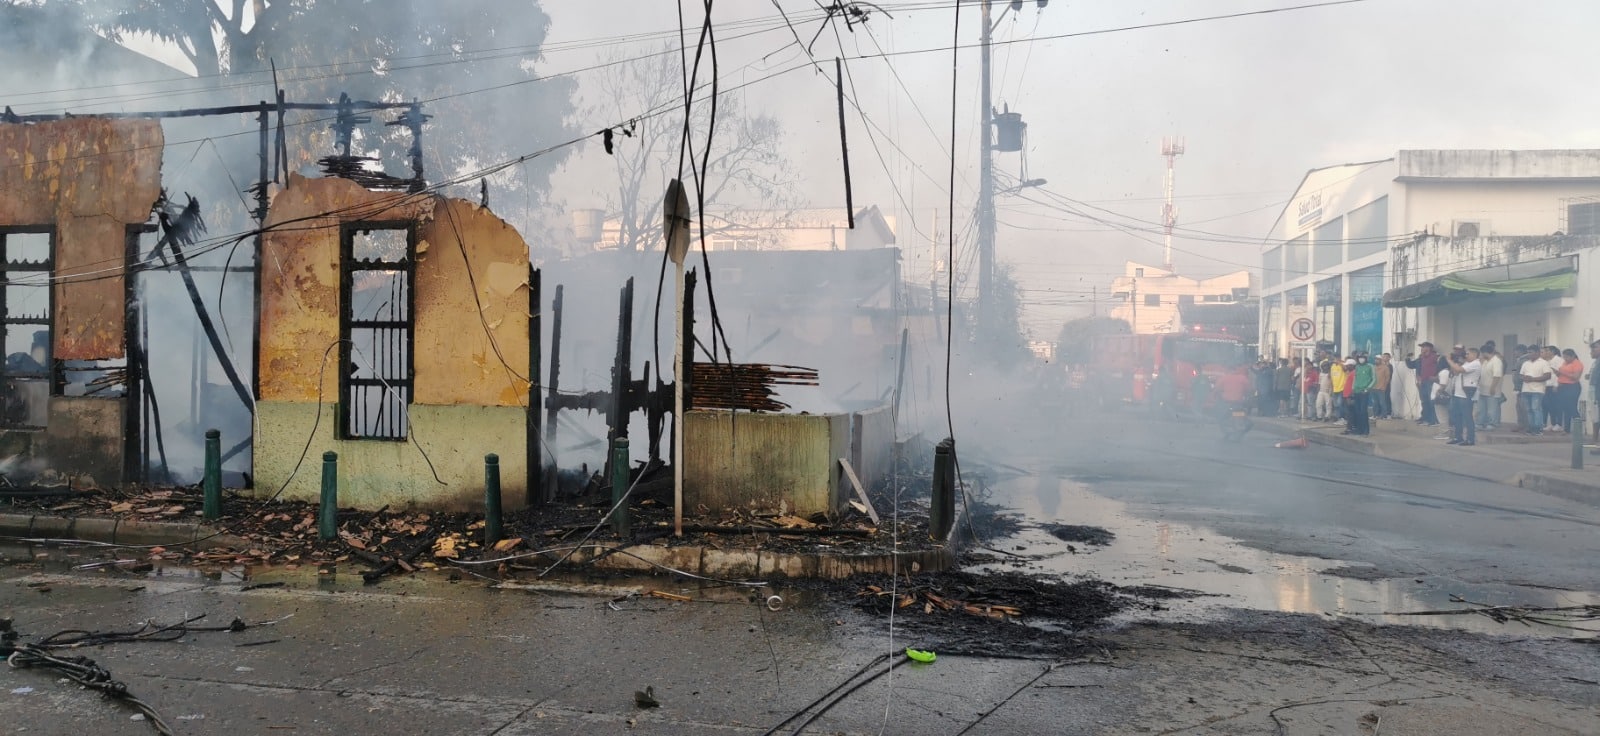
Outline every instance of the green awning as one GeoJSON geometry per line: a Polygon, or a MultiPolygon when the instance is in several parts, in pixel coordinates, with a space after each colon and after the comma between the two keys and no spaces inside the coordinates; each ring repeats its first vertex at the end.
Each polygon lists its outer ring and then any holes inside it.
{"type": "Polygon", "coordinates": [[[1571,258],[1554,258],[1457,272],[1388,290],[1384,295],[1383,306],[1391,308],[1436,306],[1454,303],[1482,295],[1519,295],[1541,298],[1557,295],[1571,288],[1576,280],[1576,268],[1571,258]]]}

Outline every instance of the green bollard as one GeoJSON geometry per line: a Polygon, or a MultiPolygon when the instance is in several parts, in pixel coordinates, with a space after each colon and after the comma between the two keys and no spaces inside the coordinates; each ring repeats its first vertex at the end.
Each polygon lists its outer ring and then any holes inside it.
{"type": "Polygon", "coordinates": [[[205,433],[203,491],[203,517],[208,520],[215,520],[221,517],[221,489],[220,432],[216,429],[208,429],[205,433]]]}
{"type": "Polygon", "coordinates": [[[329,541],[335,539],[337,535],[337,452],[329,451],[323,454],[323,467],[319,515],[319,536],[322,541],[329,541]]]}
{"type": "Polygon", "coordinates": [[[499,459],[497,454],[491,453],[485,456],[485,501],[486,507],[485,530],[485,546],[491,547],[501,540],[503,531],[502,506],[499,459]]]}
{"type": "Polygon", "coordinates": [[[613,443],[612,466],[612,502],[616,508],[612,514],[612,527],[617,536],[625,539],[631,536],[631,526],[627,504],[622,502],[629,489],[629,467],[630,459],[628,438],[617,438],[613,443]]]}

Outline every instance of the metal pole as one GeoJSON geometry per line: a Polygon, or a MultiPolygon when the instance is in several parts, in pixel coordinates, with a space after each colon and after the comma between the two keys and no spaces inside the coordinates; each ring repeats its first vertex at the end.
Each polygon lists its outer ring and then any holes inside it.
{"type": "Polygon", "coordinates": [[[544,460],[540,444],[543,430],[542,426],[541,385],[540,376],[542,361],[542,295],[541,270],[529,266],[529,389],[526,416],[526,482],[525,505],[530,507],[543,504],[549,500],[543,485],[543,470],[544,460]]]}
{"type": "Polygon", "coordinates": [[[625,437],[617,437],[613,445],[614,449],[611,461],[612,475],[612,500],[615,507],[611,519],[614,533],[620,538],[626,538],[630,536],[631,525],[627,505],[624,501],[629,489],[629,440],[625,437]]]}
{"type": "Polygon", "coordinates": [[[337,452],[328,451],[323,454],[323,467],[319,513],[319,538],[324,541],[329,541],[337,537],[337,452]]]}
{"type": "Polygon", "coordinates": [[[933,471],[932,494],[930,509],[930,531],[933,538],[940,541],[947,540],[953,524],[955,484],[954,461],[954,438],[946,438],[936,445],[933,471]]]}
{"type": "MultiPolygon", "coordinates": [[[[980,99],[981,109],[979,219],[978,243],[980,272],[977,326],[979,337],[985,334],[993,319],[993,280],[996,227],[994,217],[992,102],[991,75],[991,10],[992,0],[982,0],[981,9],[982,31],[981,42],[980,99]]],[[[951,264],[953,278],[955,264],[951,264]]]]}
{"type": "Polygon", "coordinates": [[[498,454],[490,453],[485,456],[485,546],[491,547],[502,539],[503,529],[502,504],[499,459],[498,454]]]}
{"type": "Polygon", "coordinates": [[[220,431],[216,429],[209,429],[205,432],[204,453],[203,505],[203,517],[208,520],[220,519],[221,487],[220,431]]]}
{"type": "Polygon", "coordinates": [[[1571,468],[1583,470],[1584,465],[1583,452],[1584,444],[1583,440],[1584,434],[1583,428],[1585,423],[1584,408],[1580,403],[1576,410],[1576,415],[1568,419],[1568,431],[1571,437],[1571,468]]]}

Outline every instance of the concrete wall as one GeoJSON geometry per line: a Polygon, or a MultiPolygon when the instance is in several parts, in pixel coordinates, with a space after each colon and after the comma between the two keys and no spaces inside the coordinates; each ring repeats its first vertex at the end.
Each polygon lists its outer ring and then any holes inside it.
{"type": "Polygon", "coordinates": [[[483,507],[484,454],[493,452],[500,456],[503,501],[508,508],[520,506],[526,490],[524,411],[516,407],[411,405],[411,435],[407,441],[341,440],[336,437],[336,405],[323,403],[319,423],[316,403],[276,402],[258,403],[255,440],[256,494],[270,495],[288,483],[282,498],[315,502],[320,496],[322,453],[330,449],[339,453],[339,506],[365,509],[418,507],[481,511],[483,507]],[[299,460],[308,435],[313,438],[303,461],[299,460]]]}
{"type": "Polygon", "coordinates": [[[1511,150],[1495,149],[1446,149],[1442,150],[1402,150],[1397,155],[1398,166],[1397,175],[1401,178],[1505,179],[1567,179],[1600,177],[1600,150],[1586,149],[1511,150]]]}
{"type": "Polygon", "coordinates": [[[863,485],[870,490],[890,477],[893,471],[896,438],[892,406],[885,406],[852,414],[851,461],[863,485]]]}
{"type": "Polygon", "coordinates": [[[1428,232],[1447,236],[1454,235],[1453,223],[1461,221],[1481,222],[1480,235],[1521,236],[1548,235],[1564,230],[1568,200],[1579,198],[1600,196],[1600,171],[1592,179],[1569,181],[1435,181],[1431,180],[1402,182],[1405,206],[1398,212],[1400,219],[1394,222],[1394,233],[1428,232]]]}
{"type": "MultiPolygon", "coordinates": [[[[482,454],[499,452],[508,505],[522,497],[523,473],[525,433],[524,410],[528,400],[528,249],[516,231],[489,211],[470,202],[434,196],[369,191],[348,180],[293,177],[274,199],[269,213],[261,276],[260,381],[254,461],[258,492],[271,493],[289,477],[320,401],[326,410],[310,460],[319,463],[322,450],[337,450],[356,506],[373,507],[396,501],[423,506],[449,506],[482,496],[482,454]],[[335,403],[339,400],[339,353],[341,224],[356,221],[407,221],[417,224],[412,435],[406,442],[337,439],[335,403]],[[417,447],[426,449],[447,485],[435,482],[417,447]]],[[[307,490],[298,474],[292,486],[297,497],[307,490]]]]}
{"type": "MultiPolygon", "coordinates": [[[[128,226],[145,223],[160,192],[160,172],[164,138],[159,122],[151,120],[112,120],[86,117],[53,122],[0,125],[0,226],[54,228],[53,342],[50,356],[57,360],[111,360],[125,357],[125,237],[128,226]]],[[[123,480],[125,399],[53,396],[48,399],[43,430],[0,430],[0,459],[17,459],[4,474],[13,483],[69,483],[75,487],[111,487],[123,480]]],[[[37,329],[23,324],[8,329],[37,329]]]]}
{"type": "Polygon", "coordinates": [[[686,513],[693,514],[702,506],[714,513],[731,508],[762,512],[785,511],[802,515],[837,510],[844,501],[838,459],[849,456],[851,415],[752,414],[697,409],[686,413],[684,432],[684,488],[686,513]]]}

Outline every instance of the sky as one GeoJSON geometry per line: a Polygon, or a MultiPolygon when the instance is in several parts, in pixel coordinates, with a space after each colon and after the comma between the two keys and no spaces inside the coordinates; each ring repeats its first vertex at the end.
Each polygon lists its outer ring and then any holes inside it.
{"type": "MultiPolygon", "coordinates": [[[[1311,4],[1317,0],[1056,0],[1041,10],[1030,0],[1017,12],[995,3],[993,77],[995,103],[1021,113],[1028,124],[1026,177],[1047,179],[1047,186],[999,197],[997,258],[1014,269],[1023,290],[1024,326],[1038,338],[1052,338],[1062,321],[1089,312],[1094,293],[1103,299],[1125,259],[1159,264],[1164,136],[1182,136],[1187,150],[1175,165],[1179,225],[1209,232],[1202,241],[1176,236],[1174,261],[1181,274],[1202,277],[1256,266],[1262,238],[1308,168],[1390,157],[1401,148],[1600,148],[1600,101],[1586,91],[1600,52],[1590,36],[1600,25],[1600,4],[1587,0],[1370,0],[1227,19],[1205,18],[1311,4]]],[[[885,0],[859,26],[823,25],[813,0],[722,0],[712,12],[719,30],[718,59],[724,86],[743,85],[746,109],[779,118],[799,197],[812,207],[842,207],[845,197],[831,59],[845,57],[852,104],[847,111],[853,193],[857,207],[874,204],[898,217],[907,277],[924,283],[949,246],[947,219],[954,201],[958,286],[977,280],[971,219],[977,201],[979,52],[973,47],[951,55],[952,42],[975,47],[981,35],[978,1],[961,2],[959,34],[952,0],[885,0]],[[952,64],[955,68],[955,193],[951,195],[952,64]],[[779,21],[778,6],[794,21],[793,30],[779,21]],[[816,41],[808,54],[794,38],[816,41]]],[[[548,54],[533,67],[540,74],[581,69],[609,56],[649,54],[677,33],[679,5],[661,0],[543,0],[552,21],[549,45],[609,40],[548,54]]],[[[567,209],[601,207],[616,187],[614,167],[596,141],[575,150],[555,179],[554,201],[567,209]]],[[[581,111],[603,97],[597,72],[578,73],[581,111]]],[[[1022,156],[998,152],[994,164],[1003,177],[1021,177],[1022,156]]],[[[578,128],[593,131],[621,122],[579,113],[578,128]]],[[[691,37],[700,20],[699,3],[684,4],[691,37]]]]}
{"type": "MultiPolygon", "coordinates": [[[[1553,0],[1511,4],[1481,0],[1374,0],[1269,14],[1043,40],[1034,39],[1307,4],[1309,0],[1136,0],[1057,2],[1039,10],[1031,0],[1017,13],[995,3],[994,102],[1021,113],[1028,124],[1027,176],[1047,179],[1046,192],[1021,191],[998,201],[997,258],[1012,265],[1024,290],[1025,325],[1036,337],[1051,338],[1063,320],[1086,312],[1095,290],[1102,298],[1126,258],[1159,264],[1164,136],[1183,136],[1187,152],[1176,161],[1175,187],[1180,226],[1230,235],[1226,244],[1175,237],[1175,265],[1185,275],[1208,276],[1257,265],[1262,238],[1308,168],[1389,157],[1402,148],[1600,148],[1600,102],[1582,92],[1600,54],[1589,35],[1600,23],[1600,3],[1553,0]],[[1119,214],[1075,208],[1133,228],[1131,233],[1063,211],[1052,194],[1119,214]]],[[[952,56],[942,52],[847,61],[862,112],[848,115],[854,200],[897,213],[909,276],[927,273],[934,251],[946,249],[952,56]]],[[[804,70],[746,88],[747,107],[781,119],[804,196],[817,206],[842,206],[843,188],[833,87],[815,72],[804,70]]],[[[831,75],[832,58],[950,47],[955,13],[951,2],[888,2],[853,31],[838,25],[820,34],[811,52],[831,75]]],[[[554,40],[573,40],[676,28],[675,4],[624,0],[627,13],[601,12],[584,0],[546,0],[554,40]]],[[[971,252],[970,217],[976,202],[979,53],[969,48],[958,57],[956,226],[958,254],[971,252]]],[[[808,60],[785,26],[719,45],[723,74],[741,82],[808,60]]],[[[557,183],[570,206],[598,206],[611,178],[598,145],[571,156],[557,183]]],[[[719,3],[713,15],[720,24],[775,16],[771,2],[719,3]]],[[[965,2],[961,11],[960,43],[975,46],[981,34],[977,3],[965,2]]],[[[999,152],[995,170],[1019,176],[1021,156],[999,152]]],[[[794,19],[815,4],[786,0],[781,3],[794,19]]],[[[795,22],[801,39],[813,38],[820,21],[795,22]]],[[[968,254],[962,268],[976,272],[968,254]]]]}

